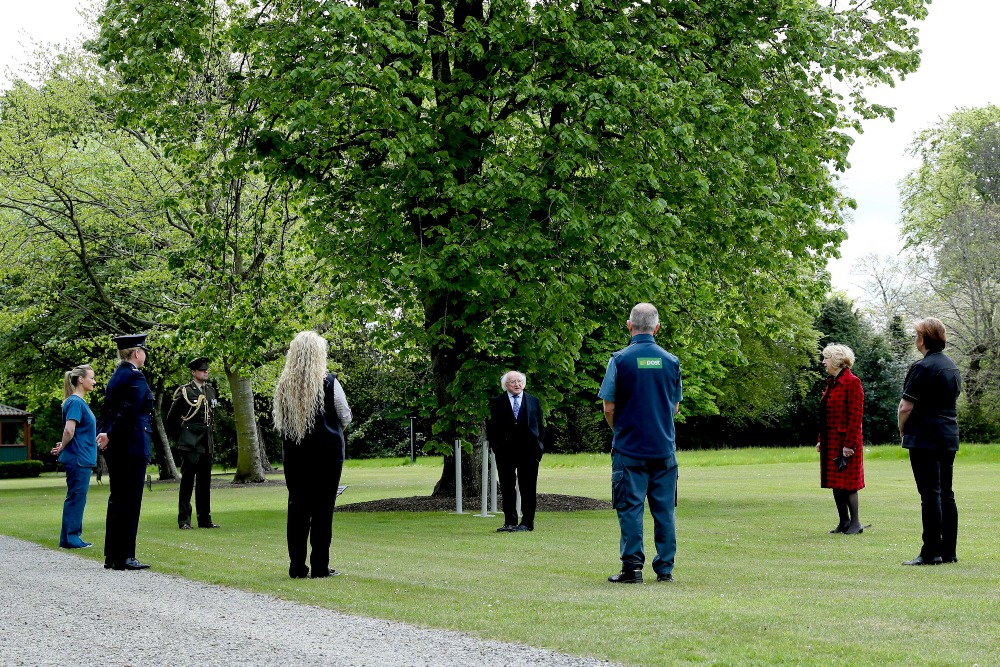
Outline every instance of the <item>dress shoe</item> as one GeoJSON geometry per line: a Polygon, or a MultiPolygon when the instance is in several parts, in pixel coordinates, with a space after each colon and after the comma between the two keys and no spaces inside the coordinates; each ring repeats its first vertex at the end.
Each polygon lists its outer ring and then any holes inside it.
{"type": "Polygon", "coordinates": [[[656,580],[658,582],[672,582],[673,578],[671,573],[666,573],[664,574],[658,574],[656,580]]]}
{"type": "Polygon", "coordinates": [[[139,562],[136,558],[128,558],[123,562],[113,564],[113,570],[138,570],[150,568],[150,565],[139,562]]]}
{"type": "Polygon", "coordinates": [[[860,525],[855,526],[857,527],[853,526],[848,527],[848,529],[844,531],[844,534],[851,535],[862,534],[864,530],[864,527],[860,525]]]}
{"type": "Polygon", "coordinates": [[[514,532],[517,530],[518,526],[510,524],[506,524],[496,530],[496,532],[514,532]]]}
{"type": "Polygon", "coordinates": [[[107,561],[107,559],[104,564],[104,569],[112,569],[113,565],[111,561],[107,561]]]}
{"type": "Polygon", "coordinates": [[[184,530],[188,530],[192,529],[192,525],[189,523],[182,523],[184,524],[179,524],[179,529],[184,530]]]}
{"type": "Polygon", "coordinates": [[[290,568],[289,573],[290,578],[295,579],[303,579],[307,577],[309,573],[308,568],[300,570],[294,570],[290,568]]]}
{"type": "Polygon", "coordinates": [[[515,527],[512,532],[528,532],[533,531],[533,527],[522,524],[515,527]]]}
{"type": "Polygon", "coordinates": [[[202,524],[198,524],[199,529],[200,528],[220,528],[221,526],[212,522],[208,522],[210,523],[202,524]]]}
{"type": "Polygon", "coordinates": [[[938,556],[928,559],[918,555],[917,557],[909,561],[904,561],[902,564],[906,566],[937,565],[943,563],[943,559],[938,556]]]}
{"type": "Polygon", "coordinates": [[[827,532],[830,534],[834,534],[845,533],[849,526],[849,524],[839,524],[837,527],[827,532]]]}
{"type": "Polygon", "coordinates": [[[942,562],[945,564],[958,563],[958,557],[956,556],[944,556],[946,557],[942,557],[942,562]]]}
{"type": "Polygon", "coordinates": [[[314,570],[314,573],[310,574],[310,578],[320,578],[341,576],[342,573],[334,569],[328,568],[325,573],[321,572],[317,573],[314,570]]]}
{"type": "Polygon", "coordinates": [[[633,584],[639,584],[643,583],[642,570],[623,570],[622,572],[608,577],[608,581],[612,583],[633,584]]]}

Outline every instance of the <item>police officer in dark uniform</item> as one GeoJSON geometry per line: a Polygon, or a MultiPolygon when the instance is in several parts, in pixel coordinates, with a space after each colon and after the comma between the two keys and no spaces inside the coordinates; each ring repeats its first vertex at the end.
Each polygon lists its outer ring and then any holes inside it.
{"type": "Polygon", "coordinates": [[[105,402],[97,424],[99,448],[104,452],[110,479],[110,491],[107,510],[105,552],[105,569],[138,570],[150,567],[135,558],[136,538],[147,466],[151,459],[151,440],[154,403],[153,396],[145,377],[140,370],[147,361],[146,334],[114,336],[120,359],[119,364],[108,382],[105,392],[105,402]]]}
{"type": "Polygon", "coordinates": [[[627,325],[632,337],[629,346],[613,354],[599,392],[603,401],[605,418],[614,431],[612,457],[612,500],[619,517],[621,572],[608,578],[611,583],[643,583],[642,570],[645,559],[643,548],[643,516],[647,499],[653,520],[656,552],[651,564],[658,581],[671,581],[676,549],[674,511],[678,465],[676,457],[674,418],[683,396],[679,360],[655,343],[654,336],[659,329],[658,311],[651,303],[640,303],[633,308],[627,325]]]}
{"type": "Polygon", "coordinates": [[[212,521],[210,494],[214,446],[212,429],[217,398],[214,387],[207,382],[209,373],[209,358],[199,357],[188,364],[192,378],[191,382],[181,386],[174,392],[172,405],[168,413],[166,427],[168,435],[176,442],[176,450],[180,456],[182,477],[179,491],[178,522],[180,529],[191,529],[192,506],[191,497],[194,490],[199,528],[215,528],[220,527],[212,521]]]}

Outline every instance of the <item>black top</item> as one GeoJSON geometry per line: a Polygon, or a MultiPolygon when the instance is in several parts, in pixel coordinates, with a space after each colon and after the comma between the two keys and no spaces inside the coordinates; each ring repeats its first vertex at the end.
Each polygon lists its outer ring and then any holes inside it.
{"type": "Polygon", "coordinates": [[[337,414],[335,396],[336,374],[328,373],[324,380],[324,410],[317,412],[313,428],[306,434],[301,442],[297,443],[287,437],[283,438],[283,447],[321,448],[325,449],[330,448],[334,455],[332,460],[343,461],[346,457],[346,442],[343,432],[343,426],[337,414]]]}
{"type": "Polygon", "coordinates": [[[902,447],[909,449],[939,449],[956,452],[959,448],[959,434],[956,405],[961,389],[961,374],[955,363],[942,352],[927,352],[924,358],[911,365],[904,381],[903,398],[913,403],[914,408],[905,422],[902,447]]]}

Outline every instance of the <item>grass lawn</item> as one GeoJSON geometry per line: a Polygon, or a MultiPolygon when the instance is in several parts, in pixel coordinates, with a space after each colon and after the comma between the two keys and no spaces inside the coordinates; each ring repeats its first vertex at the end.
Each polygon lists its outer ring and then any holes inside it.
{"type": "MultiPolygon", "coordinates": [[[[538,514],[535,533],[497,534],[501,520],[443,513],[337,513],[334,524],[333,565],[349,576],[324,580],[289,580],[284,537],[286,491],[281,487],[213,489],[213,515],[221,530],[176,530],[177,484],[161,484],[145,494],[137,555],[156,570],[352,613],[463,631],[484,638],[512,641],[639,665],[1000,665],[1000,445],[964,445],[956,464],[955,484],[960,512],[959,564],[908,569],[899,563],[918,554],[920,543],[919,501],[904,452],[894,445],[866,450],[867,489],[861,492],[862,520],[874,525],[859,536],[827,535],[838,520],[830,491],[818,489],[818,464],[811,448],[680,453],[678,552],[674,583],[615,587],[604,579],[618,569],[618,528],[614,511],[538,514]]],[[[0,532],[57,549],[64,477],[46,476],[31,480],[0,480],[0,532]]],[[[413,466],[394,460],[348,462],[341,482],[350,486],[341,502],[427,494],[440,473],[440,459],[423,459],[413,466]]],[[[538,491],[610,499],[610,459],[600,455],[550,455],[543,460],[538,491]]],[[[96,547],[78,555],[100,563],[107,487],[92,484],[83,533],[96,547]]],[[[651,522],[647,516],[647,548],[651,552],[651,522]]]]}

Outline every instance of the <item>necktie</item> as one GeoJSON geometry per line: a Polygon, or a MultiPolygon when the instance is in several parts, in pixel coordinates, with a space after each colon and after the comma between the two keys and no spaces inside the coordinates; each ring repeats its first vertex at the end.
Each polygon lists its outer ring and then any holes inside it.
{"type": "Polygon", "coordinates": [[[513,413],[516,420],[519,414],[519,408],[520,396],[518,395],[513,397],[513,413]]]}

